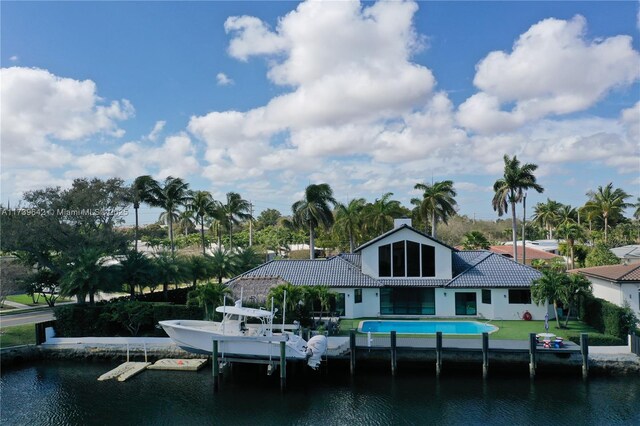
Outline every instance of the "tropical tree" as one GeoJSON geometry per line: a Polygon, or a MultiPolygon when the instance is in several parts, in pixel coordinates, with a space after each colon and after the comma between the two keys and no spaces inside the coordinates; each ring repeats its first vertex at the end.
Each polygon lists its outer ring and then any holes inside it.
{"type": "Polygon", "coordinates": [[[478,231],[470,231],[464,235],[463,248],[466,250],[476,250],[480,249],[484,250],[488,250],[490,246],[490,242],[482,232],[478,231]]]}
{"type": "Polygon", "coordinates": [[[205,313],[205,319],[210,320],[214,320],[215,309],[216,307],[224,304],[224,297],[233,295],[231,291],[226,285],[219,283],[215,283],[209,282],[189,292],[187,305],[195,305],[204,307],[205,313]]]}
{"type": "Polygon", "coordinates": [[[292,205],[293,221],[296,227],[308,229],[309,235],[310,259],[315,259],[315,248],[314,241],[316,228],[321,225],[327,228],[331,227],[335,221],[329,204],[336,205],[337,203],[333,196],[333,192],[330,186],[325,183],[321,184],[312,184],[306,187],[303,199],[296,202],[292,205]]]}
{"type": "Polygon", "coordinates": [[[568,309],[565,321],[565,327],[567,327],[571,310],[578,300],[580,296],[592,294],[592,286],[590,280],[579,274],[569,274],[565,281],[560,294],[563,305],[568,309]]]}
{"type": "Polygon", "coordinates": [[[269,290],[268,297],[268,302],[273,298],[275,306],[277,306],[283,313],[283,305],[284,295],[286,291],[286,312],[291,314],[295,312],[299,303],[304,300],[304,288],[301,286],[295,286],[289,283],[284,283],[273,287],[269,290]]]}
{"type": "Polygon", "coordinates": [[[226,278],[234,275],[237,269],[234,254],[231,252],[219,247],[215,250],[214,250],[212,255],[208,257],[213,275],[218,278],[218,283],[222,283],[223,278],[226,278]]]}
{"type": "Polygon", "coordinates": [[[135,300],[135,290],[136,286],[140,286],[141,293],[143,284],[152,280],[153,278],[154,269],[151,260],[143,254],[135,250],[133,251],[127,251],[125,255],[121,258],[119,264],[117,266],[120,272],[119,275],[122,283],[128,285],[131,300],[135,300]]]}
{"type": "Polygon", "coordinates": [[[205,219],[209,217],[214,218],[219,218],[220,210],[220,205],[211,195],[208,191],[194,191],[190,202],[186,208],[195,213],[197,219],[200,223],[200,227],[202,250],[203,254],[206,254],[206,249],[204,229],[205,219]]]}
{"type": "Polygon", "coordinates": [[[326,286],[307,286],[303,288],[303,292],[305,300],[309,303],[312,312],[317,303],[320,308],[318,312],[318,320],[320,321],[325,311],[329,313],[330,307],[330,302],[332,291],[326,286]]]}
{"type": "Polygon", "coordinates": [[[536,178],[534,173],[538,166],[534,164],[526,163],[522,165],[515,155],[510,159],[508,155],[504,155],[504,176],[495,182],[493,188],[495,194],[492,201],[492,205],[495,211],[501,216],[508,211],[508,206],[511,205],[512,217],[512,228],[513,258],[517,260],[517,226],[515,205],[522,200],[524,192],[529,189],[533,189],[540,193],[544,191],[543,187],[536,183],[536,178]]]}
{"type": "Polygon", "coordinates": [[[617,219],[622,216],[623,210],[631,205],[625,201],[631,196],[619,188],[613,188],[613,184],[609,183],[605,187],[599,186],[597,191],[589,191],[586,195],[590,198],[584,206],[585,210],[594,212],[604,220],[604,242],[607,243],[609,222],[612,219],[617,219]]]}
{"type": "Polygon", "coordinates": [[[640,221],[640,198],[639,196],[636,200],[636,203],[632,206],[635,207],[635,212],[634,210],[633,216],[635,219],[640,221]]]}
{"type": "Polygon", "coordinates": [[[161,252],[153,259],[154,271],[154,279],[163,285],[163,297],[166,302],[168,299],[168,288],[169,284],[178,284],[184,277],[184,268],[177,256],[165,252],[161,252]]]}
{"type": "Polygon", "coordinates": [[[557,312],[558,301],[562,301],[564,294],[564,287],[568,279],[566,274],[548,269],[542,270],[542,276],[532,282],[531,289],[531,296],[533,301],[538,305],[543,304],[545,307],[549,302],[553,303],[554,308],[554,312],[556,312],[556,320],[558,328],[560,328],[560,324],[557,312]]]}
{"type": "Polygon", "coordinates": [[[365,230],[369,231],[369,236],[377,234],[381,234],[391,229],[393,225],[394,218],[400,217],[403,213],[402,207],[399,201],[390,199],[393,194],[391,191],[382,195],[381,199],[376,199],[373,203],[367,204],[363,212],[365,223],[365,230]]]}
{"type": "Polygon", "coordinates": [[[189,184],[185,182],[180,178],[176,178],[169,176],[165,179],[163,186],[154,180],[147,182],[147,190],[144,197],[144,201],[153,206],[162,208],[164,212],[161,216],[160,220],[165,220],[168,226],[168,230],[172,254],[175,253],[175,249],[173,231],[173,224],[177,216],[177,211],[179,206],[188,204],[191,198],[190,192],[188,188],[189,184]]]}
{"type": "Polygon", "coordinates": [[[562,206],[562,204],[548,198],[546,203],[537,203],[534,209],[534,213],[531,221],[547,230],[547,239],[553,239],[553,231],[559,219],[562,206]]]}
{"type": "Polygon", "coordinates": [[[203,280],[208,279],[213,276],[212,266],[210,261],[210,257],[206,255],[193,255],[183,258],[184,272],[185,278],[188,278],[192,283],[192,288],[196,289],[198,280],[203,280]]]}
{"type": "Polygon", "coordinates": [[[602,266],[619,264],[621,262],[616,255],[612,252],[609,249],[606,245],[601,243],[597,243],[591,250],[587,255],[585,259],[585,266],[588,267],[602,266]]]}
{"type": "Polygon", "coordinates": [[[194,220],[194,212],[187,209],[187,210],[180,212],[178,215],[177,225],[183,230],[185,236],[188,236],[189,232],[193,231],[195,229],[194,220]]]}
{"type": "Polygon", "coordinates": [[[250,213],[251,205],[248,200],[243,200],[239,193],[230,192],[226,194],[227,203],[222,206],[222,211],[227,223],[229,232],[230,244],[229,248],[233,247],[233,241],[232,236],[234,224],[238,224],[242,220],[252,219],[250,213]]]}
{"type": "Polygon", "coordinates": [[[82,250],[79,254],[68,261],[62,268],[63,272],[60,281],[60,294],[63,296],[76,296],[78,303],[83,305],[86,301],[86,296],[89,295],[89,302],[92,306],[95,302],[95,293],[99,291],[116,290],[114,283],[119,282],[115,277],[116,270],[113,266],[109,266],[106,258],[101,250],[93,247],[82,250]]]}
{"type": "Polygon", "coordinates": [[[577,223],[577,209],[569,205],[562,205],[558,213],[557,227],[565,226],[566,224],[577,223]]]}
{"type": "Polygon", "coordinates": [[[140,204],[146,200],[149,185],[154,181],[152,177],[148,175],[144,175],[136,178],[131,187],[131,201],[133,205],[135,213],[134,243],[134,248],[136,252],[138,249],[139,213],[140,204]]]}
{"type": "Polygon", "coordinates": [[[234,261],[235,265],[235,269],[234,273],[241,274],[254,268],[258,266],[263,263],[262,257],[256,253],[256,251],[251,247],[247,247],[246,249],[240,250],[236,253],[234,261]]]}
{"type": "Polygon", "coordinates": [[[570,261],[570,269],[574,269],[575,265],[574,248],[576,240],[584,238],[584,230],[581,226],[574,222],[567,222],[558,226],[557,231],[559,236],[565,239],[567,243],[569,249],[570,261]]]}
{"type": "Polygon", "coordinates": [[[457,203],[454,198],[457,194],[453,187],[453,181],[448,180],[431,184],[418,183],[413,188],[423,191],[423,196],[420,211],[424,217],[429,217],[432,229],[431,236],[436,239],[436,233],[437,221],[440,220],[447,225],[449,217],[456,215],[456,209],[457,203]]]}
{"type": "Polygon", "coordinates": [[[348,234],[350,251],[353,254],[356,244],[356,237],[358,234],[362,225],[362,212],[366,204],[366,200],[363,198],[359,198],[355,199],[352,199],[348,204],[336,203],[335,222],[335,231],[348,234]]]}

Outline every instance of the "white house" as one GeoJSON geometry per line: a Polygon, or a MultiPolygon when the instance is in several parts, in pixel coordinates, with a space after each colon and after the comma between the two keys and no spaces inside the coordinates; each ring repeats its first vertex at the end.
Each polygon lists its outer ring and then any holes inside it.
{"type": "Polygon", "coordinates": [[[582,274],[591,281],[594,296],[608,301],[622,307],[626,301],[634,311],[637,317],[640,318],[640,263],[626,265],[615,265],[594,267],[577,269],[570,271],[582,274]]]}
{"type": "Polygon", "coordinates": [[[282,282],[288,282],[294,285],[324,285],[330,287],[335,296],[333,310],[345,318],[398,316],[477,317],[491,319],[521,319],[526,311],[535,319],[542,320],[547,312],[554,319],[553,309],[548,306],[537,306],[531,302],[530,288],[531,282],[541,276],[539,271],[500,255],[483,250],[460,251],[411,227],[408,219],[396,220],[394,229],[358,247],[354,254],[342,254],[325,259],[313,260],[273,260],[230,280],[228,284],[235,291],[242,286],[245,296],[259,298],[258,293],[265,294],[264,289],[282,282]]]}

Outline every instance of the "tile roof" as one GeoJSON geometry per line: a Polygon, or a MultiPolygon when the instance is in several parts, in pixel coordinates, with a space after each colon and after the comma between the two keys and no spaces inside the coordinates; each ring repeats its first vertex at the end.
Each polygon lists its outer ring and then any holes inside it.
{"type": "Polygon", "coordinates": [[[575,269],[568,272],[580,273],[584,275],[600,278],[603,278],[612,281],[633,282],[640,281],[640,264],[634,264],[630,265],[614,265],[575,269]]]}
{"type": "Polygon", "coordinates": [[[482,258],[486,256],[487,251],[483,250],[467,250],[465,251],[452,252],[452,273],[453,277],[454,277],[465,271],[474,265],[482,258]]]}
{"type": "Polygon", "coordinates": [[[445,287],[466,288],[511,287],[530,287],[532,281],[542,276],[540,272],[528,266],[520,264],[511,259],[505,257],[501,255],[489,252],[485,252],[483,256],[473,259],[478,261],[474,265],[451,280],[445,287]]]}
{"type": "Polygon", "coordinates": [[[610,251],[614,253],[618,258],[625,259],[635,259],[640,258],[640,245],[627,245],[610,249],[610,251]]]}
{"type": "Polygon", "coordinates": [[[325,285],[331,287],[378,287],[382,285],[377,280],[362,273],[358,267],[338,255],[324,260],[273,260],[255,268],[229,281],[229,285],[242,278],[249,277],[279,277],[293,285],[325,285]]]}
{"type": "MultiPolygon", "coordinates": [[[[538,249],[525,246],[526,254],[526,259],[530,260],[535,259],[542,259],[544,260],[556,258],[563,258],[561,256],[538,249]]],[[[490,246],[489,250],[495,253],[501,254],[512,258],[513,250],[513,246],[501,245],[495,246],[490,246]]],[[[522,261],[522,245],[518,245],[518,261],[522,261]]]]}
{"type": "Polygon", "coordinates": [[[386,237],[402,229],[408,229],[439,244],[448,248],[454,251],[458,250],[454,248],[441,241],[406,224],[403,224],[367,242],[355,249],[356,252],[358,252],[365,248],[386,237]]]}
{"type": "Polygon", "coordinates": [[[340,253],[339,256],[345,260],[351,263],[355,266],[359,268],[361,268],[361,255],[358,253],[340,253]]]}

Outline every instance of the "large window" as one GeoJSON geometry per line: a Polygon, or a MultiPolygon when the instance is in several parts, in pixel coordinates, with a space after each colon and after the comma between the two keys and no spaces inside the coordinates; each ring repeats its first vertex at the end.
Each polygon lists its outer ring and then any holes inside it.
{"type": "Polygon", "coordinates": [[[380,288],[380,313],[383,315],[435,315],[435,290],[432,288],[380,288]]]}
{"type": "Polygon", "coordinates": [[[339,317],[345,316],[345,293],[334,293],[329,296],[329,300],[330,308],[331,312],[335,312],[339,317]]]}
{"type": "Polygon", "coordinates": [[[354,292],[354,303],[362,303],[362,289],[355,289],[354,292]]]}
{"type": "Polygon", "coordinates": [[[430,246],[412,241],[400,241],[381,246],[378,249],[379,264],[378,276],[383,277],[435,277],[436,273],[435,256],[435,247],[430,246]]]}
{"type": "Polygon", "coordinates": [[[531,294],[529,289],[509,289],[508,294],[509,304],[531,304],[531,294]]]}
{"type": "Polygon", "coordinates": [[[491,290],[487,289],[483,289],[481,293],[482,299],[482,303],[485,304],[491,304],[491,290]]]}
{"type": "Polygon", "coordinates": [[[456,315],[476,315],[477,311],[476,297],[476,293],[466,292],[455,292],[455,305],[456,315]]]}

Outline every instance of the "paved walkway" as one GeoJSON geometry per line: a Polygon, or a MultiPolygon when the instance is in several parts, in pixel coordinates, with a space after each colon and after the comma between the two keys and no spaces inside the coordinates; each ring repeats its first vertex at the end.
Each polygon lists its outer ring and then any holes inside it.
{"type": "Polygon", "coordinates": [[[31,306],[15,302],[8,300],[6,300],[2,303],[5,305],[10,306],[14,308],[23,309],[28,309],[32,308],[31,306]]]}

